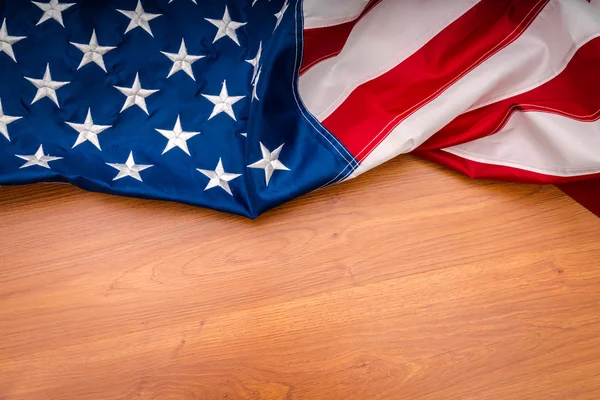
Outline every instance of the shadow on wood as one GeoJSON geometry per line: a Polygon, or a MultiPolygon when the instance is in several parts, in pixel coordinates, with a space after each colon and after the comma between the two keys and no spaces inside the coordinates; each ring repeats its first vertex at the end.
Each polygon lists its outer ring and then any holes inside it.
{"type": "Polygon", "coordinates": [[[0,188],[0,399],[20,400],[221,399],[546,399],[600,399],[600,220],[553,187],[470,180],[409,156],[400,158],[357,179],[307,195],[252,220],[173,203],[133,199],[85,192],[66,185],[38,185],[0,188]]]}

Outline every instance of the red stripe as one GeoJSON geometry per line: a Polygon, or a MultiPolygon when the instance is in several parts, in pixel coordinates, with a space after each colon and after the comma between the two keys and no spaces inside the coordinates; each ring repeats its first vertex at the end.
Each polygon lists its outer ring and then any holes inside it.
{"type": "Polygon", "coordinates": [[[322,61],[335,56],[339,54],[344,46],[355,25],[372,9],[382,0],[370,0],[366,7],[357,19],[342,24],[320,28],[308,29],[304,31],[304,54],[300,74],[302,74],[316,64],[322,61]]]}
{"type": "Polygon", "coordinates": [[[322,123],[333,132],[359,161],[363,160],[400,122],[441,93],[474,68],[519,37],[546,5],[549,0],[513,0],[509,1],[483,0],[447,27],[424,46],[406,60],[385,74],[358,87],[335,112],[322,123]]]}
{"type": "Polygon", "coordinates": [[[594,121],[600,117],[600,37],[587,43],[578,50],[565,69],[556,77],[544,84],[530,91],[466,113],[459,116],[420,146],[419,150],[431,150],[449,147],[470,141],[493,134],[501,130],[515,111],[537,111],[554,113],[582,121],[594,121]]]}
{"type": "Polygon", "coordinates": [[[575,182],[559,185],[558,187],[564,192],[580,203],[598,216],[600,217],[600,179],[590,179],[590,180],[575,182]]]}
{"type": "Polygon", "coordinates": [[[582,176],[566,177],[559,177],[540,174],[525,170],[509,167],[481,163],[462,158],[453,154],[440,150],[432,150],[430,151],[415,151],[414,154],[420,157],[434,162],[460,172],[472,178],[490,179],[514,182],[541,184],[558,184],[559,188],[598,216],[600,216],[600,173],[582,176]]]}
{"type": "Polygon", "coordinates": [[[541,184],[557,184],[580,181],[595,178],[600,178],[600,173],[586,175],[567,177],[562,177],[542,174],[516,168],[478,162],[466,159],[442,150],[435,150],[425,151],[415,150],[413,154],[460,172],[472,178],[490,179],[515,182],[541,184]]]}

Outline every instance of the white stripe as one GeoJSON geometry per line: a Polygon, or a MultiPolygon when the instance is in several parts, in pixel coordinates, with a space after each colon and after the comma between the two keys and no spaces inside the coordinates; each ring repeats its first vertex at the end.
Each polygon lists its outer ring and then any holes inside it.
{"type": "Polygon", "coordinates": [[[588,122],[583,122],[555,114],[536,112],[518,112],[513,114],[503,130],[495,134],[467,143],[445,149],[449,153],[477,162],[511,167],[542,174],[563,177],[569,177],[600,173],[600,121],[588,122]]]}
{"type": "Polygon", "coordinates": [[[475,5],[479,0],[384,0],[356,24],[343,50],[338,56],[322,62],[313,67],[300,77],[299,90],[302,98],[309,110],[321,121],[331,114],[358,86],[385,73],[406,59],[439,33],[443,29],[475,5]]]}
{"type": "Polygon", "coordinates": [[[521,84],[521,90],[528,90],[533,88],[534,83],[541,84],[551,79],[563,70],[574,54],[576,49],[600,34],[600,14],[590,9],[589,4],[584,1],[562,0],[553,0],[519,38],[484,62],[435,99],[414,113],[398,125],[363,161],[361,165],[349,178],[355,177],[376,166],[400,154],[412,151],[458,116],[479,102],[483,104],[486,97],[497,97],[504,87],[510,87],[509,93],[517,93],[521,84]]]}
{"type": "MultiPolygon", "coordinates": [[[[510,74],[503,79],[495,82],[495,86],[475,103],[467,111],[482,107],[529,91],[549,81],[561,73],[566,67],[578,48],[593,38],[600,36],[600,5],[594,10],[590,9],[590,3],[583,1],[562,0],[549,6],[549,16],[555,23],[559,18],[562,22],[552,26],[552,21],[542,21],[543,14],[538,17],[539,24],[535,23],[519,42],[536,53],[531,55],[529,60],[524,60],[520,65],[516,65],[510,74]],[[546,47],[543,43],[550,43],[552,47],[546,47]],[[530,62],[533,58],[538,62],[530,62]],[[542,37],[544,42],[540,44],[542,37]]],[[[510,48],[511,52],[502,56],[503,58],[515,56],[522,49],[516,48],[510,48]]]]}
{"type": "Polygon", "coordinates": [[[303,6],[304,14],[304,29],[310,29],[331,26],[340,24],[357,19],[370,0],[304,0],[303,6]]]}

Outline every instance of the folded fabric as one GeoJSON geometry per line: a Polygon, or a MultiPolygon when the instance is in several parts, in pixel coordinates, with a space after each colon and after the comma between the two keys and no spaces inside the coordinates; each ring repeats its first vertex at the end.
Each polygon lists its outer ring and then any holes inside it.
{"type": "MultiPolygon", "coordinates": [[[[437,0],[426,2],[415,0],[104,0],[53,0],[45,1],[3,0],[0,11],[0,185],[64,181],[92,191],[181,202],[252,217],[299,195],[354,177],[402,153],[413,153],[476,177],[556,184],[600,178],[600,1],[577,0],[437,0]]],[[[593,190],[577,193],[592,210],[599,200],[593,190]]]]}

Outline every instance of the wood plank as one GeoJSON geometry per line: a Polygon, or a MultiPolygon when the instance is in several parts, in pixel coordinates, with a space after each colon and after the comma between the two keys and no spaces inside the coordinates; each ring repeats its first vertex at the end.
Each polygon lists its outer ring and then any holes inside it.
{"type": "Polygon", "coordinates": [[[310,194],[252,220],[182,205],[88,193],[66,185],[48,184],[0,188],[0,400],[121,399],[507,399],[600,399],[600,220],[553,187],[470,180],[412,157],[401,157],[353,181],[310,194]]]}

